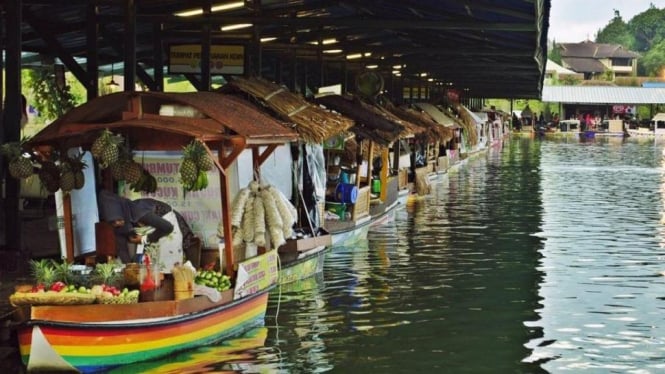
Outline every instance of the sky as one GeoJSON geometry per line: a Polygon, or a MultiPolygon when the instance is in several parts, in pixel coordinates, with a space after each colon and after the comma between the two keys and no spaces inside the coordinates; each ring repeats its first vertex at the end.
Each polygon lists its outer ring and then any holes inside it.
{"type": "Polygon", "coordinates": [[[595,40],[596,33],[607,25],[614,18],[614,10],[618,10],[624,22],[628,22],[633,16],[649,9],[651,3],[659,9],[665,8],[665,0],[551,0],[550,21],[548,40],[554,40],[558,43],[574,43],[583,41],[587,39],[595,40]]]}

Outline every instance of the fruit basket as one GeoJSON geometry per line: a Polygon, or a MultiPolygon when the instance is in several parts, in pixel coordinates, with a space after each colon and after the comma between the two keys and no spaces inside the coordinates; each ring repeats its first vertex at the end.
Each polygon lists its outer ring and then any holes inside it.
{"type": "Polygon", "coordinates": [[[102,285],[96,285],[91,288],[91,293],[95,298],[96,302],[102,304],[133,304],[139,302],[139,290],[129,290],[125,288],[121,291],[114,286],[102,285]]]}

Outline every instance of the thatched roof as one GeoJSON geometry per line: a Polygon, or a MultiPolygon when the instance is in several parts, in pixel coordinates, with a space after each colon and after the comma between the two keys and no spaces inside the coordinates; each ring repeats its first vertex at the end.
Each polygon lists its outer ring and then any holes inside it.
{"type": "Polygon", "coordinates": [[[149,150],[178,150],[194,138],[210,142],[220,142],[234,137],[243,139],[246,144],[278,144],[297,139],[297,134],[243,100],[231,95],[209,92],[171,93],[153,92],[120,92],[96,98],[70,111],[43,129],[30,140],[31,145],[39,145],[43,144],[66,147],[79,146],[89,146],[96,138],[100,130],[107,129],[120,133],[138,149],[149,150]],[[168,107],[171,113],[160,113],[168,107]]]}
{"type": "Polygon", "coordinates": [[[381,145],[386,146],[399,138],[405,126],[393,116],[388,116],[385,111],[381,110],[377,106],[364,102],[357,97],[349,95],[327,95],[316,98],[315,102],[355,120],[355,124],[350,130],[359,136],[365,139],[369,139],[381,145]]]}
{"type": "Polygon", "coordinates": [[[421,130],[419,133],[426,137],[428,142],[437,142],[435,141],[446,142],[453,138],[453,129],[440,125],[418,107],[405,105],[401,106],[397,106],[387,101],[383,106],[392,113],[403,120],[418,126],[421,130]]]}
{"type": "Polygon", "coordinates": [[[220,88],[220,92],[249,95],[260,105],[268,109],[268,111],[293,127],[304,141],[316,143],[320,143],[331,137],[349,129],[354,124],[353,120],[310,103],[301,96],[291,92],[286,88],[262,78],[256,77],[247,78],[241,77],[234,77],[230,82],[220,88]]]}

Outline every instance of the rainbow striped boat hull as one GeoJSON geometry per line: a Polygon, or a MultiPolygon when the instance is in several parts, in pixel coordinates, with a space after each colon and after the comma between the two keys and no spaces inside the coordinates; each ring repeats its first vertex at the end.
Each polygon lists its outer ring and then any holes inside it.
{"type": "Polygon", "coordinates": [[[171,354],[243,334],[253,328],[263,325],[268,301],[268,289],[236,301],[222,300],[214,304],[205,297],[176,301],[160,301],[126,305],[48,306],[31,307],[31,318],[18,332],[20,353],[29,371],[71,370],[86,373],[104,371],[114,367],[164,357],[171,354]],[[117,316],[114,321],[107,317],[111,313],[117,316]]]}

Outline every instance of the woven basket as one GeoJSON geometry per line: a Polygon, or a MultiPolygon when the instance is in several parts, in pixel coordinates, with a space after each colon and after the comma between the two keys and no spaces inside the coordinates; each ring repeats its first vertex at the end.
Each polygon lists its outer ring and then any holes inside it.
{"type": "Polygon", "coordinates": [[[15,306],[28,305],[74,305],[91,304],[95,302],[95,295],[83,293],[63,292],[48,291],[46,292],[16,292],[10,296],[10,303],[15,306]]]}

